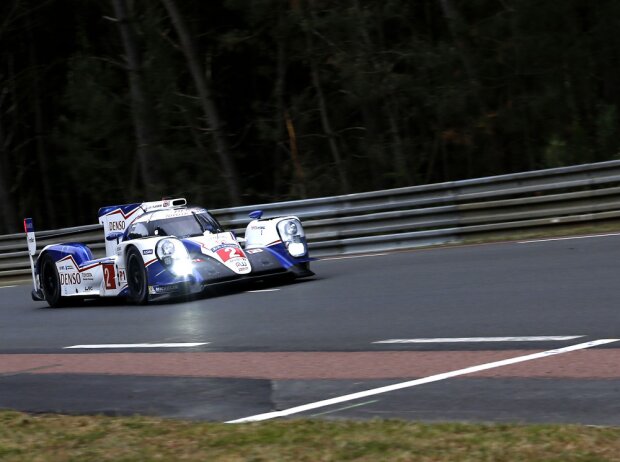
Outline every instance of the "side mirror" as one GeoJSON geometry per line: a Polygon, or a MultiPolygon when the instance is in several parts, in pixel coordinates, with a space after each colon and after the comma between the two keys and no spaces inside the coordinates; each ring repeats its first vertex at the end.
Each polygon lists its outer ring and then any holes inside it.
{"type": "Polygon", "coordinates": [[[117,244],[118,242],[118,240],[122,237],[124,233],[122,232],[111,232],[106,236],[106,240],[108,241],[112,241],[116,240],[117,244]]]}
{"type": "Polygon", "coordinates": [[[257,210],[250,213],[249,216],[252,219],[257,220],[261,218],[263,214],[263,211],[261,210],[257,210]]]}

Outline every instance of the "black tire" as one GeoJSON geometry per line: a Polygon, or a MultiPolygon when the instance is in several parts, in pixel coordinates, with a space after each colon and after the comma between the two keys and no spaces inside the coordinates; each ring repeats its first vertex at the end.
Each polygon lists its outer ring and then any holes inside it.
{"type": "Polygon", "coordinates": [[[55,261],[53,259],[49,254],[44,254],[41,259],[40,268],[40,282],[42,291],[45,299],[51,308],[62,307],[65,303],[65,298],[61,296],[60,280],[55,261]]]}
{"type": "Polygon", "coordinates": [[[129,300],[136,305],[145,305],[148,301],[148,287],[147,274],[141,254],[135,247],[131,247],[127,253],[126,258],[126,266],[129,300]]]}

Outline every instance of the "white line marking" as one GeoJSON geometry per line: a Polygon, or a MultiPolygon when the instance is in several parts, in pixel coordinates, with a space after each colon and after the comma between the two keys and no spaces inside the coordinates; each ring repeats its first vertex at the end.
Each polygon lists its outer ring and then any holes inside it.
{"type": "Polygon", "coordinates": [[[583,335],[576,335],[574,336],[531,336],[509,337],[475,337],[453,338],[427,338],[405,339],[391,339],[372,342],[374,344],[393,344],[416,343],[442,343],[495,342],[519,342],[552,341],[564,341],[584,337],[583,335]]]}
{"type": "Polygon", "coordinates": [[[554,241],[571,240],[578,239],[597,238],[602,237],[619,236],[620,233],[609,233],[607,234],[590,235],[584,236],[563,237],[557,238],[552,238],[533,240],[519,241],[518,244],[523,244],[554,241]]]}
{"type": "Polygon", "coordinates": [[[388,255],[388,253],[379,253],[375,254],[371,254],[357,255],[348,256],[332,257],[320,258],[320,261],[338,260],[359,258],[372,257],[388,255]]]}
{"type": "Polygon", "coordinates": [[[0,286],[0,288],[8,288],[17,287],[17,285],[10,285],[6,286],[0,286]]]}
{"type": "Polygon", "coordinates": [[[310,415],[312,416],[310,417],[316,417],[322,415],[339,412],[341,411],[350,409],[378,402],[380,400],[372,400],[370,401],[364,402],[347,406],[335,409],[322,412],[310,415]]]}
{"type": "Polygon", "coordinates": [[[131,348],[173,348],[194,347],[208,344],[210,342],[202,342],[198,343],[147,343],[125,344],[103,344],[81,345],[76,345],[64,347],[63,349],[108,349],[131,348]]]}
{"type": "Polygon", "coordinates": [[[274,288],[270,289],[265,289],[251,290],[246,291],[252,293],[270,292],[278,291],[281,289],[277,288],[274,288]]]}
{"type": "Polygon", "coordinates": [[[514,364],[546,357],[589,348],[609,343],[620,341],[620,339],[601,339],[597,340],[527,355],[470,367],[430,376],[423,378],[372,389],[312,403],[295,407],[285,410],[266,413],[229,421],[225,423],[241,423],[261,421],[290,415],[331,405],[345,402],[411,387],[444,380],[463,375],[514,364]]]}

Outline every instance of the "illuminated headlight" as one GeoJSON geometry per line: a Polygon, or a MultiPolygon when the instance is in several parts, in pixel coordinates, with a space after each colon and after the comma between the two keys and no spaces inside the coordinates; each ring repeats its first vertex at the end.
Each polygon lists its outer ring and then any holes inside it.
{"type": "Polygon", "coordinates": [[[306,247],[303,243],[292,242],[288,244],[287,249],[290,254],[295,257],[300,257],[306,254],[306,247]]]}
{"type": "Polygon", "coordinates": [[[303,241],[304,233],[303,228],[299,220],[290,218],[280,221],[277,225],[278,231],[282,240],[285,244],[290,255],[297,257],[301,257],[307,253],[306,245],[303,241]]]}
{"type": "Polygon", "coordinates": [[[156,254],[158,258],[171,272],[177,276],[184,276],[192,273],[192,265],[189,253],[180,240],[167,238],[159,241],[156,246],[156,254]]]}
{"type": "Polygon", "coordinates": [[[192,274],[193,268],[191,260],[187,259],[187,260],[174,261],[170,269],[173,273],[178,276],[188,275],[192,274]]]}
{"type": "Polygon", "coordinates": [[[161,251],[161,255],[166,256],[172,256],[175,252],[176,247],[173,240],[165,239],[159,242],[159,243],[161,251]]]}

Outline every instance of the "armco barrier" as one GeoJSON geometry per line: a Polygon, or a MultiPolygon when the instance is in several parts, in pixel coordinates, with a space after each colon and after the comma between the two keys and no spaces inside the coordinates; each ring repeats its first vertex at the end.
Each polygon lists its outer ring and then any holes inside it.
{"type": "MultiPolygon", "coordinates": [[[[330,197],[212,210],[213,214],[227,227],[241,234],[249,221],[248,212],[262,208],[266,217],[292,214],[301,217],[307,234],[312,255],[319,257],[333,255],[394,250],[441,244],[461,242],[464,237],[481,234],[505,233],[514,230],[598,220],[614,220],[620,218],[620,160],[598,163],[427,185],[330,197]]],[[[0,237],[0,280],[26,279],[30,272],[25,236],[20,233],[0,237]]],[[[38,248],[53,242],[79,241],[88,244],[96,255],[103,255],[104,248],[103,231],[99,224],[38,232],[37,237],[38,248]]]]}

